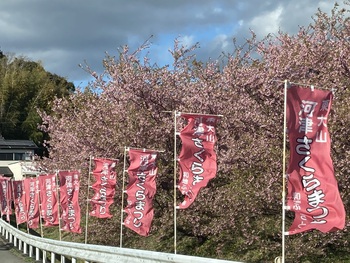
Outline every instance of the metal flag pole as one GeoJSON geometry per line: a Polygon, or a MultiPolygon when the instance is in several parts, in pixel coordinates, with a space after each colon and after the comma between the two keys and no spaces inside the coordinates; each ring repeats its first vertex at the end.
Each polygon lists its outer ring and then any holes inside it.
{"type": "Polygon", "coordinates": [[[177,116],[181,115],[175,109],[174,114],[174,180],[173,178],[174,182],[174,254],[178,253],[177,252],[177,206],[176,204],[177,198],[177,154],[176,155],[177,149],[177,135],[179,135],[179,133],[177,131],[177,116]]]}
{"type": "MultiPolygon", "coordinates": [[[[19,207],[18,201],[19,203],[18,196],[14,195],[16,194],[14,193],[18,191],[15,191],[14,184],[13,185],[14,180],[12,179],[11,178],[12,190],[13,200],[15,211],[15,217],[17,229],[19,229],[19,224],[17,218],[16,209],[18,209],[18,216],[20,213],[19,209],[18,205],[19,207]],[[17,203],[16,205],[16,201],[17,199],[17,203]]],[[[20,181],[22,185],[21,186],[21,190],[22,190],[20,198],[21,197],[22,199],[24,189],[23,188],[23,180],[20,181]]],[[[17,243],[17,239],[18,238],[14,237],[14,244],[16,247],[17,243]]]]}
{"type": "Polygon", "coordinates": [[[120,219],[121,217],[120,224],[120,248],[122,248],[122,244],[123,230],[123,221],[124,205],[124,201],[125,183],[125,173],[127,172],[126,167],[126,154],[129,150],[129,148],[125,146],[124,149],[124,159],[122,181],[122,192],[121,209],[121,214],[120,219]]]}
{"type": "Polygon", "coordinates": [[[11,178],[10,180],[6,180],[6,186],[7,184],[6,191],[6,204],[7,202],[6,208],[7,206],[6,215],[6,219],[10,224],[10,215],[11,203],[9,190],[10,186],[10,183],[9,185],[11,178]]]}
{"type": "MultiPolygon", "coordinates": [[[[16,214],[16,204],[15,204],[17,196],[15,196],[15,192],[13,182],[15,180],[11,179],[12,193],[14,201],[12,202],[14,202],[15,212],[15,217],[17,229],[19,229],[19,226],[16,214]]],[[[23,186],[22,188],[22,195],[23,193],[23,186]]]]}
{"type": "MultiPolygon", "coordinates": [[[[29,234],[29,230],[28,219],[28,207],[26,207],[26,229],[28,234],[29,234]]],[[[23,182],[23,194],[26,195],[26,191],[24,183],[24,180],[23,182]]],[[[24,179],[26,179],[26,175],[24,175],[24,179]]]]}
{"type": "Polygon", "coordinates": [[[88,174],[87,191],[86,208],[86,214],[85,231],[85,244],[87,244],[88,232],[88,226],[89,208],[89,194],[90,184],[91,172],[92,160],[92,156],[90,156],[89,159],[89,167],[88,174]]]}
{"type": "Polygon", "coordinates": [[[39,219],[41,235],[42,239],[44,236],[43,229],[43,225],[42,208],[42,201],[40,195],[41,189],[40,191],[40,187],[39,183],[40,185],[39,177],[36,177],[36,183],[35,181],[36,186],[35,189],[37,190],[36,192],[38,200],[39,212],[39,219]]]}
{"type": "Polygon", "coordinates": [[[2,202],[0,202],[0,219],[3,220],[3,213],[2,202]]]}
{"type": "MultiPolygon", "coordinates": [[[[41,201],[42,201],[40,197],[40,191],[41,191],[39,187],[37,188],[39,188],[37,193],[39,202],[39,217],[40,227],[41,237],[44,237],[43,222],[43,218],[41,213],[42,209],[42,205],[41,201]]],[[[40,184],[39,178],[38,176],[36,179],[36,181],[37,179],[40,184]]]]}
{"type": "Polygon", "coordinates": [[[283,181],[282,190],[282,254],[281,263],[285,263],[285,214],[286,190],[285,192],[286,186],[286,137],[287,129],[286,131],[287,121],[287,116],[286,118],[287,110],[287,89],[289,85],[289,84],[288,80],[284,80],[284,108],[283,129],[283,174],[282,183],[283,181]]]}
{"type": "MultiPolygon", "coordinates": [[[[129,147],[128,146],[127,151],[134,150],[142,150],[144,152],[148,151],[152,152],[156,152],[161,153],[166,151],[164,150],[153,149],[145,148],[139,148],[133,147],[129,147]]],[[[126,171],[127,173],[127,170],[126,171]]]]}
{"type": "Polygon", "coordinates": [[[178,112],[178,115],[176,116],[184,115],[189,114],[187,115],[202,116],[208,116],[219,117],[223,117],[223,115],[219,114],[212,114],[198,113],[194,113],[182,112],[178,112]]]}
{"type": "Polygon", "coordinates": [[[60,189],[58,175],[58,170],[55,171],[56,188],[56,192],[58,203],[58,218],[59,226],[58,224],[59,230],[59,238],[60,242],[62,240],[61,221],[61,215],[60,211],[61,205],[60,195],[60,191],[59,191],[60,189]]]}

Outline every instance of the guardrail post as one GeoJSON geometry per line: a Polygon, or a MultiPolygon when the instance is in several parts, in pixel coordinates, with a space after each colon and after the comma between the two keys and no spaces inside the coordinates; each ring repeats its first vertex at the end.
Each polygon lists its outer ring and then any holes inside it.
{"type": "Polygon", "coordinates": [[[13,236],[11,232],[9,235],[9,242],[12,243],[13,241],[13,236]]]}
{"type": "Polygon", "coordinates": [[[14,247],[18,246],[17,245],[17,238],[18,237],[14,236],[14,247]]]}
{"type": "MultiPolygon", "coordinates": [[[[194,257],[182,255],[177,255],[158,252],[152,252],[141,250],[132,250],[123,248],[117,249],[115,247],[103,246],[70,242],[70,243],[61,241],[51,240],[31,235],[17,229],[0,219],[1,231],[5,231],[12,235],[12,239],[16,238],[20,251],[24,250],[25,254],[29,249],[29,256],[32,257],[35,247],[35,258],[36,262],[48,263],[59,262],[59,260],[55,261],[57,255],[58,260],[60,256],[60,263],[64,263],[68,261],[72,263],[83,262],[87,263],[96,262],[114,262],[118,259],[118,262],[134,262],[135,258],[139,262],[150,263],[156,261],[160,263],[179,262],[189,262],[224,263],[238,263],[240,262],[227,261],[205,258],[194,257]],[[64,260],[66,256],[69,260],[64,260]]],[[[0,263],[4,260],[0,258],[0,263]]]]}
{"type": "Polygon", "coordinates": [[[44,249],[43,251],[43,255],[42,262],[45,263],[46,263],[46,259],[47,253],[44,249]]]}
{"type": "Polygon", "coordinates": [[[27,254],[27,245],[24,241],[23,244],[23,254],[27,254]]]}
{"type": "Polygon", "coordinates": [[[9,233],[6,229],[5,233],[5,237],[7,241],[9,238],[9,233]]]}
{"type": "Polygon", "coordinates": [[[29,245],[29,256],[30,258],[33,257],[33,246],[31,245],[29,245]]]}
{"type": "Polygon", "coordinates": [[[36,261],[39,261],[40,259],[40,251],[38,247],[36,247],[35,258],[36,261]]]}

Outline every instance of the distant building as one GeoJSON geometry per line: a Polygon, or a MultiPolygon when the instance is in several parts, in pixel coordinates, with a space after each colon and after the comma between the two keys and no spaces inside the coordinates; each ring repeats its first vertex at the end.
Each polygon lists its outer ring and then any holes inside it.
{"type": "Polygon", "coordinates": [[[0,176],[1,174],[7,177],[11,177],[16,180],[21,180],[24,175],[36,175],[37,173],[33,167],[32,163],[35,152],[38,147],[33,141],[29,140],[5,140],[0,134],[0,176]]]}

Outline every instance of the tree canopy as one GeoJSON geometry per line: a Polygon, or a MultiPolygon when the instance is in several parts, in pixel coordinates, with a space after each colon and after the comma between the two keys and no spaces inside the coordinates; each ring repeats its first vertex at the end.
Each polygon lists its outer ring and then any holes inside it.
{"type": "Polygon", "coordinates": [[[75,89],[74,84],[68,81],[64,78],[46,71],[40,63],[31,61],[22,57],[14,57],[10,55],[6,55],[1,52],[0,55],[0,132],[5,139],[30,139],[40,145],[47,136],[37,128],[41,120],[37,110],[43,110],[47,112],[51,112],[51,107],[50,102],[54,100],[56,97],[60,98],[72,93],[75,89]]]}
{"type": "MultiPolygon", "coordinates": [[[[290,35],[283,32],[268,36],[263,40],[257,40],[253,33],[251,39],[225,56],[225,61],[198,62],[192,53],[197,47],[183,47],[176,39],[172,52],[174,61],[172,66],[157,67],[151,64],[149,58],[140,59],[138,51],[148,47],[143,45],[137,52],[130,52],[126,45],[116,57],[107,55],[103,61],[105,72],[100,76],[88,67],[84,68],[96,79],[91,86],[66,98],[57,98],[51,112],[42,112],[43,124],[42,129],[50,135],[49,146],[50,158],[43,162],[51,169],[83,169],[81,207],[85,208],[89,156],[107,156],[123,160],[124,146],[158,149],[166,150],[159,157],[158,190],[155,199],[155,215],[150,237],[144,238],[125,230],[124,245],[128,247],[173,252],[173,218],[172,203],[174,131],[173,116],[167,112],[175,111],[214,114],[223,114],[218,130],[217,152],[219,169],[216,177],[201,191],[194,204],[189,209],[178,212],[178,253],[253,262],[270,262],[281,253],[281,194],[282,190],[283,126],[283,80],[337,90],[329,123],[332,140],[332,156],[340,190],[346,210],[349,211],[350,187],[348,159],[350,150],[348,127],[350,127],[349,102],[350,67],[349,63],[350,51],[349,39],[350,29],[348,10],[340,8],[336,5],[329,16],[320,10],[315,14],[314,22],[307,27],[301,27],[296,35],[290,35]]],[[[333,262],[339,259],[350,260],[349,233],[348,226],[342,231],[325,234],[315,231],[286,237],[286,257],[289,262],[333,262]]],[[[89,219],[89,243],[118,245],[121,194],[120,182],[114,207],[114,217],[103,222],[96,219],[89,219]]],[[[292,222],[293,214],[287,212],[287,227],[292,222]]],[[[120,181],[122,174],[122,164],[118,165],[120,181]]]]}

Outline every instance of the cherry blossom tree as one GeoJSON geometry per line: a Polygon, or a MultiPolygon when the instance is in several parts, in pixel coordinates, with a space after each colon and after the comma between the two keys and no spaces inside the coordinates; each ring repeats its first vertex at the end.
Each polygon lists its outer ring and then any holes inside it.
{"type": "MultiPolygon", "coordinates": [[[[283,32],[268,36],[263,40],[257,40],[254,34],[243,46],[238,46],[221,61],[198,62],[194,56],[197,46],[185,47],[176,39],[171,53],[174,60],[173,65],[161,67],[151,64],[149,57],[140,58],[142,51],[148,47],[146,43],[133,53],[126,46],[119,50],[117,58],[108,54],[103,61],[105,72],[99,76],[88,66],[83,68],[96,78],[85,91],[78,91],[67,99],[57,99],[53,107],[54,112],[48,115],[42,112],[43,130],[49,133],[51,139],[46,142],[51,157],[41,161],[50,169],[83,169],[82,188],[88,185],[89,156],[118,158],[119,179],[117,195],[121,196],[122,163],[125,146],[166,150],[159,157],[158,190],[155,199],[155,215],[150,237],[142,238],[124,229],[124,246],[129,247],[169,252],[173,251],[173,225],[174,123],[174,111],[224,115],[217,129],[218,136],[217,151],[219,169],[217,175],[199,195],[196,201],[188,210],[178,211],[177,221],[178,253],[254,262],[270,262],[281,253],[281,201],[283,169],[283,83],[285,79],[297,83],[335,90],[335,99],[329,124],[332,140],[332,156],[339,186],[346,210],[349,210],[350,176],[348,162],[350,147],[348,129],[350,122],[349,107],[350,47],[349,43],[350,29],[348,10],[340,9],[336,4],[330,16],[320,10],[316,13],[314,22],[307,27],[301,27],[295,36],[283,32]]],[[[326,234],[314,231],[286,238],[286,256],[290,262],[304,262],[327,258],[332,262],[349,254],[347,225],[345,230],[326,234]]],[[[121,197],[116,197],[114,208],[114,218],[104,221],[90,219],[89,241],[100,244],[119,245],[118,240],[121,197]]],[[[86,204],[87,194],[83,189],[81,201],[83,209],[86,204]]],[[[287,213],[287,227],[292,222],[293,214],[287,213]]],[[[180,121],[176,127],[177,131],[185,124],[180,121]]],[[[180,142],[175,146],[180,150],[180,142]]]]}

